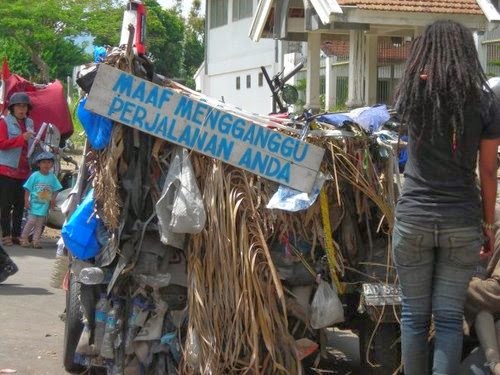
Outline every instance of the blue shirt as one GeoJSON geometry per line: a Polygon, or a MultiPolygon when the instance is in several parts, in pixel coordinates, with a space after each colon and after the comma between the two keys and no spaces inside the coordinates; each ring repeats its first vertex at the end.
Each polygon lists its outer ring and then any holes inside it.
{"type": "Polygon", "coordinates": [[[30,194],[30,206],[29,213],[38,216],[46,216],[48,213],[51,201],[54,193],[62,189],[62,186],[55,175],[50,172],[46,175],[43,174],[38,171],[32,174],[23,186],[30,194]]]}

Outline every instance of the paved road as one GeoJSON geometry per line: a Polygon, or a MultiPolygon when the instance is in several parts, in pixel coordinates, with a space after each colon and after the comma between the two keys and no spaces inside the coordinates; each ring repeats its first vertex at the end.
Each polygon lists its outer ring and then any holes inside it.
{"type": "Polygon", "coordinates": [[[62,355],[64,328],[64,323],[59,319],[59,315],[64,311],[65,301],[65,294],[63,290],[53,288],[49,285],[55,256],[55,240],[44,240],[44,249],[27,249],[15,246],[5,248],[19,267],[19,272],[0,285],[0,375],[3,369],[10,369],[17,370],[17,375],[55,375],[66,374],[62,366],[62,355]]]}

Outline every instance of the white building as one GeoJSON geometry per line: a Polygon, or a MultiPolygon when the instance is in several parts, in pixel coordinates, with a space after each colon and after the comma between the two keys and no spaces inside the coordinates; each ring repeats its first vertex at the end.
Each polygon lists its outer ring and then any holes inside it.
{"type": "Polygon", "coordinates": [[[257,43],[249,39],[249,33],[252,23],[252,19],[257,8],[258,0],[207,0],[206,5],[206,54],[204,63],[200,68],[195,78],[197,86],[197,90],[209,96],[223,100],[251,112],[267,113],[272,111],[272,96],[261,69],[263,65],[271,77],[280,71],[284,65],[284,53],[295,52],[301,47],[297,43],[267,39],[263,39],[257,43]]]}
{"type": "Polygon", "coordinates": [[[264,66],[271,77],[281,71],[285,65],[292,67],[302,52],[307,61],[304,75],[307,83],[305,105],[315,110],[331,109],[341,98],[353,106],[374,104],[378,100],[389,100],[401,68],[401,59],[390,60],[397,48],[401,48],[420,32],[425,25],[438,19],[449,18],[462,23],[475,31],[486,31],[495,27],[500,20],[498,9],[498,0],[260,0],[206,0],[206,53],[204,65],[200,69],[196,78],[198,90],[209,96],[218,98],[252,112],[267,113],[272,112],[272,95],[259,67],[264,66]],[[328,58],[322,58],[321,47],[330,44],[330,51],[338,50],[343,42],[348,50],[347,60],[340,62],[335,52],[328,58]],[[320,102],[320,84],[325,95],[324,104],[320,102]],[[292,60],[285,64],[289,53],[294,53],[292,60]],[[339,84],[344,82],[344,87],[339,89],[339,84]]]}

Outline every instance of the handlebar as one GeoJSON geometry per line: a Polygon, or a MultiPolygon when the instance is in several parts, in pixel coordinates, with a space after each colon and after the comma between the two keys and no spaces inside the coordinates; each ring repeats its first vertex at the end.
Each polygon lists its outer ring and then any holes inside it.
{"type": "Polygon", "coordinates": [[[284,113],[288,111],[287,107],[283,103],[278,93],[284,88],[286,82],[292,77],[299,71],[301,70],[305,63],[300,62],[286,76],[281,79],[280,78],[284,71],[284,69],[280,72],[272,77],[269,76],[265,67],[261,66],[262,73],[271,91],[273,99],[273,112],[276,112],[276,105],[280,106],[279,107],[279,112],[284,113]]]}
{"type": "Polygon", "coordinates": [[[284,69],[275,75],[273,76],[272,81],[276,84],[275,89],[278,90],[283,88],[284,84],[302,69],[304,65],[304,62],[300,62],[285,76],[281,79],[280,80],[280,76],[284,74],[284,69]]]}
{"type": "Polygon", "coordinates": [[[303,68],[304,64],[304,62],[301,62],[295,66],[290,73],[289,73],[281,80],[283,85],[286,82],[296,74],[303,68]]]}

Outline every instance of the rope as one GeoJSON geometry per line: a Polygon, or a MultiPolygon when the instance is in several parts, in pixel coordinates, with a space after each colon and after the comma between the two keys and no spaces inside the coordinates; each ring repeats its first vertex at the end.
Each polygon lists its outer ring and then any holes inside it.
{"type": "Polygon", "coordinates": [[[325,249],[329,266],[331,277],[337,289],[338,293],[343,294],[344,290],[343,285],[341,284],[337,274],[337,265],[336,256],[337,250],[334,245],[332,234],[328,206],[329,208],[328,197],[326,191],[323,187],[320,193],[320,199],[321,213],[325,238],[325,249]]]}

